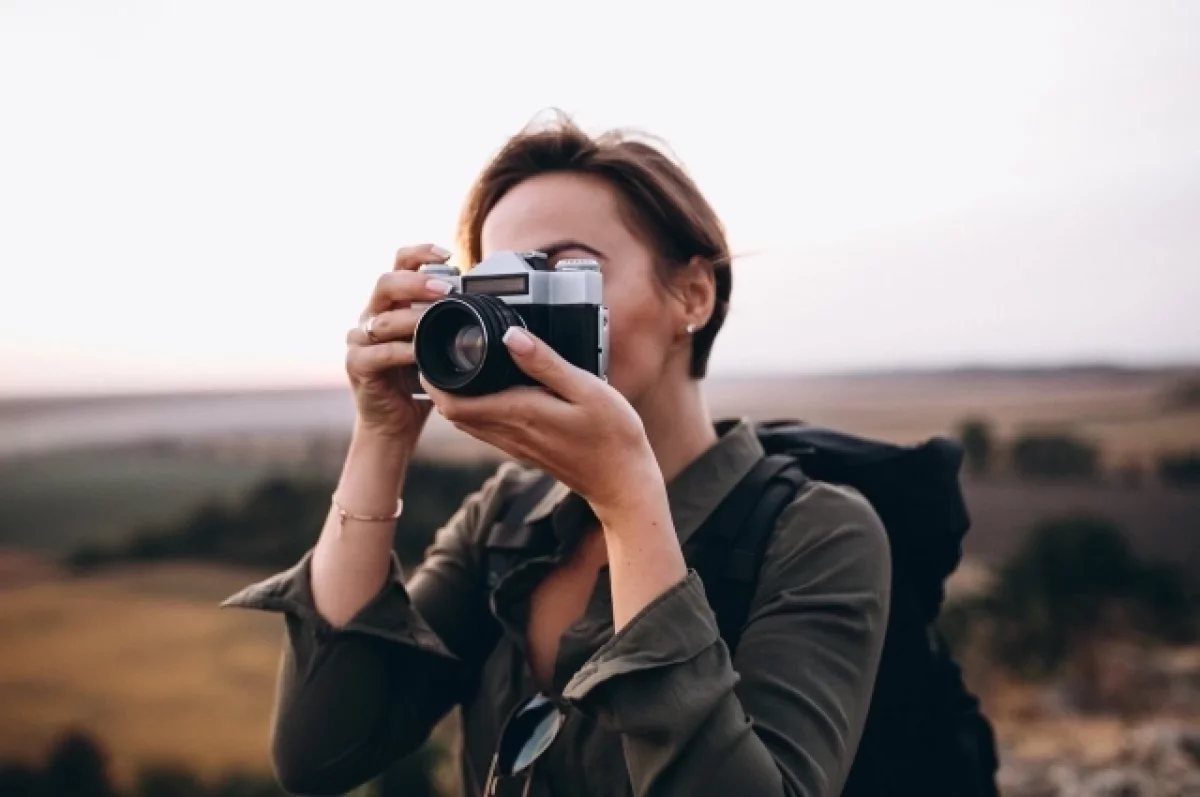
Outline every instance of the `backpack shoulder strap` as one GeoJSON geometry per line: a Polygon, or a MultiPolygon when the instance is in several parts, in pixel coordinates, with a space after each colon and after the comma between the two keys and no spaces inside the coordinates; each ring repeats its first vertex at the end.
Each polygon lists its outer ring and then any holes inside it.
{"type": "Polygon", "coordinates": [[[689,561],[700,575],[720,632],[731,652],[736,649],[752,603],[759,572],[779,517],[807,480],[795,459],[786,455],[771,455],[761,459],[733,490],[689,541],[689,561]]]}
{"type": "Polygon", "coordinates": [[[726,577],[738,581],[755,583],[779,518],[808,480],[796,461],[787,456],[777,455],[764,460],[778,460],[772,467],[774,473],[760,491],[758,499],[736,539],[731,555],[726,577]]]}

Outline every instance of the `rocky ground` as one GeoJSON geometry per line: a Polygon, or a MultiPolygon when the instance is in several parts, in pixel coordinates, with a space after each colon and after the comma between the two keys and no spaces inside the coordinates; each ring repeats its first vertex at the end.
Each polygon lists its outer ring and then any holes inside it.
{"type": "Polygon", "coordinates": [[[1175,722],[1149,722],[1131,730],[1115,756],[1104,762],[1089,761],[1084,757],[1051,761],[1025,760],[1005,751],[1000,777],[1002,794],[1006,797],[1200,797],[1200,728],[1175,722]]]}
{"type": "Polygon", "coordinates": [[[1200,650],[1194,649],[1127,655],[1121,669],[1124,676],[1090,697],[1092,705],[1086,711],[1079,709],[1079,687],[1066,681],[1050,687],[1009,693],[1004,706],[997,705],[993,716],[1001,743],[1002,765],[999,780],[1004,797],[1200,797],[1200,650]]]}

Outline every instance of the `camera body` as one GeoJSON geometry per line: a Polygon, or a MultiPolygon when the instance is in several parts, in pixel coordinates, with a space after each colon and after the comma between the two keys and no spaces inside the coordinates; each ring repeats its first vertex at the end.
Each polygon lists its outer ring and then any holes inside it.
{"type": "Polygon", "coordinates": [[[607,376],[608,344],[608,312],[603,302],[603,286],[599,263],[593,259],[564,259],[551,266],[544,252],[495,252],[464,274],[451,265],[423,265],[421,272],[452,284],[451,294],[428,305],[420,318],[414,336],[416,366],[428,382],[443,391],[463,395],[483,395],[515,386],[537,384],[514,364],[501,338],[510,325],[524,327],[551,347],[568,362],[603,379],[607,376]]]}

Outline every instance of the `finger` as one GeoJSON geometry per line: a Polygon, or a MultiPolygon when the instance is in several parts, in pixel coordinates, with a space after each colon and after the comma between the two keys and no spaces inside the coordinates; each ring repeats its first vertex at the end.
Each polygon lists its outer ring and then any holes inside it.
{"type": "Polygon", "coordinates": [[[459,422],[450,422],[454,428],[521,461],[530,461],[530,450],[527,445],[497,427],[459,422]]]}
{"type": "Polygon", "coordinates": [[[544,427],[557,427],[563,424],[562,413],[571,406],[562,399],[542,388],[524,386],[511,388],[491,394],[480,396],[459,396],[440,391],[426,384],[428,394],[442,415],[451,422],[490,427],[506,430],[513,434],[526,435],[544,427]]]}
{"type": "Polygon", "coordinates": [[[415,365],[415,360],[412,343],[403,341],[392,341],[366,346],[352,346],[347,350],[346,367],[349,373],[359,376],[371,376],[392,368],[415,365]]]}
{"type": "Polygon", "coordinates": [[[374,315],[397,306],[406,306],[413,302],[428,302],[444,296],[452,290],[452,284],[418,272],[401,270],[384,273],[378,279],[365,315],[374,315]]]}
{"type": "Polygon", "coordinates": [[[455,415],[459,408],[458,401],[469,401],[469,399],[451,394],[438,389],[428,382],[423,372],[418,371],[418,381],[424,393],[440,414],[448,420],[452,420],[451,416],[455,415]]]}
{"type": "Polygon", "coordinates": [[[436,409],[444,393],[428,383],[423,373],[418,370],[418,381],[424,394],[434,406],[436,409]]]}
{"type": "Polygon", "coordinates": [[[423,265],[435,263],[443,263],[451,257],[451,252],[441,247],[431,244],[423,244],[415,246],[403,247],[397,251],[394,262],[394,270],[403,270],[414,271],[423,265]]]}
{"type": "Polygon", "coordinates": [[[418,373],[418,380],[424,391],[439,413],[452,423],[465,422],[470,418],[477,417],[473,410],[475,402],[479,401],[479,397],[462,396],[453,394],[440,390],[427,381],[424,373],[418,373]]]}
{"type": "Polygon", "coordinates": [[[515,364],[525,373],[541,384],[568,401],[576,402],[585,398],[592,392],[596,378],[566,361],[546,343],[522,328],[514,326],[508,329],[503,338],[515,364]]]}
{"type": "Polygon", "coordinates": [[[383,341],[404,340],[411,340],[423,310],[410,307],[385,311],[376,315],[371,330],[375,340],[369,340],[362,324],[347,331],[346,344],[362,346],[376,344],[383,341]]]}

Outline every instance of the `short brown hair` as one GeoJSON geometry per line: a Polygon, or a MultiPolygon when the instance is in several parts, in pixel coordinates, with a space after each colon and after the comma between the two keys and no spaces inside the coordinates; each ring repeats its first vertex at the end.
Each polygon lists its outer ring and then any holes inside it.
{"type": "Polygon", "coordinates": [[[617,129],[593,138],[560,113],[550,123],[532,125],[511,138],[480,174],[470,191],[459,224],[459,245],[472,264],[482,258],[481,232],[486,217],[504,195],[521,182],[542,174],[561,172],[600,177],[617,192],[626,224],[655,252],[658,274],[664,285],[670,273],[686,265],[696,256],[705,260],[713,270],[717,295],[714,310],[706,325],[694,333],[690,373],[693,378],[704,377],[713,343],[728,313],[731,288],[730,252],[722,222],[686,172],[647,136],[617,129]]]}

